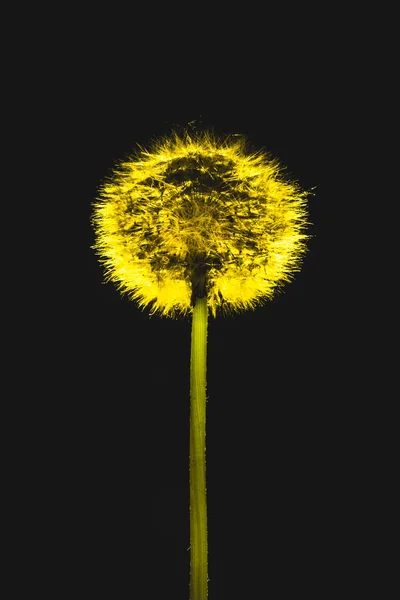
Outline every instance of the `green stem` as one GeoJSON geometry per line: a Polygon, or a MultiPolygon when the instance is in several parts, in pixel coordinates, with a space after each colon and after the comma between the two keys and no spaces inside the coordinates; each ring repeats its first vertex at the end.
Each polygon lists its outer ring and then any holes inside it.
{"type": "Polygon", "coordinates": [[[206,365],[207,343],[207,297],[197,298],[193,309],[192,326],[190,374],[190,510],[190,545],[191,559],[190,582],[190,600],[206,600],[208,596],[208,551],[207,528],[206,475],[206,365]]]}

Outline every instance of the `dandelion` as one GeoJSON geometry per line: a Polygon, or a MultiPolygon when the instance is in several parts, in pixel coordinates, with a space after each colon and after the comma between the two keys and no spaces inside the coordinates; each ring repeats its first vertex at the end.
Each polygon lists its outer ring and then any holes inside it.
{"type": "Polygon", "coordinates": [[[208,311],[213,316],[251,309],[273,298],[276,291],[300,269],[307,242],[307,194],[297,183],[286,176],[279,162],[263,151],[248,151],[246,140],[241,136],[228,136],[222,139],[210,132],[186,132],[180,135],[176,133],[154,142],[149,149],[140,149],[117,164],[112,174],[102,185],[94,206],[92,219],[96,237],[94,248],[104,266],[106,279],[113,282],[142,308],[166,317],[189,314],[192,318],[190,388],[191,407],[190,420],[190,515],[191,567],[190,580],[191,600],[205,600],[207,596],[207,523],[205,455],[206,389],[206,358],[208,311]]]}

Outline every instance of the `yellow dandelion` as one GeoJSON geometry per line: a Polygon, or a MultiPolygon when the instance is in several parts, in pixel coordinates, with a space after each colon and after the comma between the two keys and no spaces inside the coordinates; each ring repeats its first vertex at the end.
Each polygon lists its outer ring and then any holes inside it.
{"type": "Polygon", "coordinates": [[[94,247],[105,267],[107,277],[141,306],[163,315],[192,314],[190,377],[190,596],[191,600],[206,600],[208,596],[208,548],[205,447],[206,433],[206,362],[208,311],[215,317],[218,311],[231,312],[252,308],[266,299],[271,299],[279,286],[288,281],[299,268],[306,248],[307,233],[306,194],[296,182],[285,177],[279,163],[263,152],[248,152],[244,138],[236,136],[219,139],[209,132],[175,134],[154,143],[149,150],[142,149],[117,165],[112,175],[102,186],[94,206],[93,221],[96,236],[94,247]]]}
{"type": "Polygon", "coordinates": [[[238,135],[220,139],[210,132],[186,133],[182,135],[174,134],[154,143],[148,150],[142,149],[117,164],[112,176],[101,186],[99,196],[94,206],[93,217],[96,238],[94,247],[104,265],[107,279],[114,282],[142,307],[166,316],[191,313],[195,298],[205,296],[212,315],[250,309],[273,297],[275,291],[298,271],[306,248],[307,195],[297,183],[284,176],[284,172],[277,160],[271,158],[264,152],[246,152],[246,140],[238,135]]]}

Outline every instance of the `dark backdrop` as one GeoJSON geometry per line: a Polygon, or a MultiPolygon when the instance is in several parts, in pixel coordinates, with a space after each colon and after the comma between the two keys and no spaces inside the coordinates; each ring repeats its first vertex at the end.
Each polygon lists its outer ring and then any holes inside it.
{"type": "Polygon", "coordinates": [[[84,232],[83,255],[77,262],[83,280],[68,272],[73,308],[65,313],[67,351],[63,356],[64,375],[57,384],[54,437],[64,434],[64,456],[58,468],[67,483],[64,492],[68,507],[63,519],[71,545],[70,576],[85,575],[87,596],[188,599],[189,578],[189,378],[190,320],[150,317],[103,280],[103,272],[92,250],[91,206],[101,182],[124,153],[189,122],[222,133],[243,133],[254,147],[262,147],[278,158],[305,189],[316,188],[309,201],[311,239],[301,272],[272,301],[253,311],[209,321],[208,354],[207,456],[210,600],[238,598],[286,598],[299,591],[314,599],[340,593],[348,574],[359,568],[353,546],[362,533],[362,515],[356,490],[366,462],[356,435],[362,426],[355,374],[353,325],[359,312],[348,286],[350,275],[345,263],[358,261],[348,246],[344,216],[356,211],[360,201],[349,186],[349,168],[356,138],[358,106],[352,92],[362,67],[352,41],[350,18],[285,7],[277,14],[244,6],[241,13],[215,14],[216,9],[199,6],[191,12],[134,14],[116,11],[79,20],[67,42],[68,74],[64,83],[65,99],[58,117],[69,132],[68,162],[69,204],[84,232]]]}

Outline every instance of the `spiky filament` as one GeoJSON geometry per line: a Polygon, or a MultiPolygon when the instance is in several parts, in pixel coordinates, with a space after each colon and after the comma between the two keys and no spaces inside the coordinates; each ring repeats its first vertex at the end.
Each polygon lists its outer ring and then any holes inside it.
{"type": "Polygon", "coordinates": [[[189,313],[193,309],[194,287],[199,285],[206,295],[211,314],[215,317],[218,310],[230,312],[248,309],[272,297],[277,287],[288,281],[299,268],[306,248],[306,200],[308,193],[301,190],[298,184],[284,177],[282,167],[264,152],[247,153],[245,138],[234,136],[221,140],[209,132],[186,134],[174,134],[154,143],[149,150],[142,149],[117,165],[111,177],[104,182],[94,207],[93,219],[96,235],[95,248],[105,267],[107,279],[113,281],[142,307],[166,316],[189,313]]]}
{"type": "Polygon", "coordinates": [[[206,473],[206,366],[207,344],[207,327],[208,323],[207,310],[207,297],[195,298],[192,318],[190,377],[190,516],[190,555],[191,559],[190,582],[190,600],[206,600],[208,585],[208,549],[207,526],[206,473]]]}

